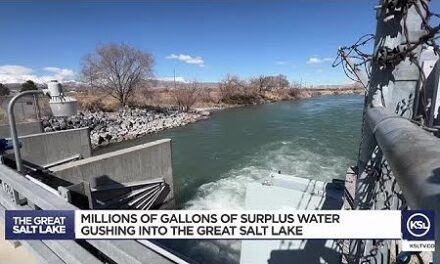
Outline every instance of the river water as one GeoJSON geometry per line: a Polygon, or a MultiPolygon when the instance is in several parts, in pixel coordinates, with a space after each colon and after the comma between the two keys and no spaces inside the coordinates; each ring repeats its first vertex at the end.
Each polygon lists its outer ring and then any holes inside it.
{"type": "MultiPolygon", "coordinates": [[[[261,179],[273,172],[280,171],[284,174],[327,181],[336,178],[343,179],[348,166],[355,164],[357,154],[361,128],[363,96],[323,96],[299,101],[288,101],[226,110],[214,113],[210,119],[198,122],[185,127],[169,130],[157,134],[107,147],[98,152],[108,151],[131,146],[162,138],[172,138],[173,167],[177,204],[179,208],[200,209],[238,209],[243,208],[246,187],[248,183],[261,179]]],[[[213,254],[219,259],[215,261],[209,256],[210,263],[236,262],[239,251],[239,244],[226,242],[213,243],[183,242],[167,242],[167,244],[181,253],[202,262],[207,258],[206,254],[213,254]]]]}

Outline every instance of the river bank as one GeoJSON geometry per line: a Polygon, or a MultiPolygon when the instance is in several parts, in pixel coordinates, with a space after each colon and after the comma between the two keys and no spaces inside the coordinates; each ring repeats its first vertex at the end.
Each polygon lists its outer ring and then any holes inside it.
{"type": "Polygon", "coordinates": [[[125,107],[116,112],[92,112],[86,111],[72,117],[62,118],[47,118],[42,121],[44,131],[48,132],[85,127],[90,127],[90,136],[92,148],[96,148],[110,144],[130,140],[161,131],[172,128],[184,126],[191,123],[208,118],[209,112],[204,111],[198,112],[181,112],[169,110],[154,110],[125,107]]]}
{"type": "Polygon", "coordinates": [[[260,101],[247,104],[225,104],[199,105],[192,110],[187,112],[183,112],[175,110],[171,107],[158,107],[152,108],[130,107],[125,107],[116,111],[108,112],[100,110],[92,110],[84,109],[77,115],[73,117],[63,118],[56,118],[52,117],[43,119],[42,123],[44,131],[48,132],[86,127],[90,127],[90,137],[92,146],[94,149],[108,145],[113,143],[117,143],[142,137],[149,134],[154,134],[168,129],[185,126],[192,123],[209,118],[211,112],[238,107],[244,107],[250,105],[270,103],[280,101],[300,100],[325,95],[336,95],[359,94],[359,90],[350,90],[346,89],[342,90],[317,89],[315,90],[305,90],[299,94],[292,95],[279,93],[275,94],[266,94],[260,101]]]}

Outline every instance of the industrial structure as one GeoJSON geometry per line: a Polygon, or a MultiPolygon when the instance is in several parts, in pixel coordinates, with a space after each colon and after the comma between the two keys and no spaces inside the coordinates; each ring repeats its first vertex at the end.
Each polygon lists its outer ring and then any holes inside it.
{"type": "MultiPolygon", "coordinates": [[[[431,26],[439,16],[429,10],[429,0],[382,0],[376,8],[377,26],[376,35],[363,37],[354,45],[340,49],[340,61],[348,75],[360,81],[366,89],[361,142],[358,163],[354,170],[356,175],[353,190],[347,199],[353,201],[352,210],[388,210],[429,209],[440,215],[439,199],[440,189],[439,181],[440,155],[440,142],[438,130],[438,110],[440,103],[438,96],[440,66],[438,60],[439,49],[435,42],[440,26],[431,26]],[[374,40],[374,49],[372,54],[363,53],[362,48],[369,40],[374,40]]],[[[429,263],[433,260],[431,254],[408,253],[400,251],[399,241],[366,240],[351,240],[349,244],[349,249],[343,256],[343,263],[409,263],[410,259],[416,263],[429,263]]],[[[438,216],[435,225],[437,243],[440,237],[440,222],[438,216]]],[[[438,263],[440,259],[439,242],[434,253],[434,263],[438,263]]]]}
{"type": "MultiPolygon", "coordinates": [[[[27,91],[13,97],[9,104],[9,124],[11,140],[2,138],[1,144],[2,152],[0,170],[0,217],[4,218],[6,209],[41,210],[112,209],[136,209],[141,210],[174,208],[174,193],[171,157],[171,141],[167,139],[157,141],[101,155],[92,156],[90,137],[88,128],[33,134],[26,133],[42,130],[39,122],[15,124],[14,115],[14,104],[22,96],[34,94],[49,94],[52,113],[56,116],[66,116],[75,113],[75,100],[64,96],[60,83],[52,81],[48,90],[27,91]]],[[[40,263],[187,263],[182,259],[149,241],[21,241],[40,263]]]]}

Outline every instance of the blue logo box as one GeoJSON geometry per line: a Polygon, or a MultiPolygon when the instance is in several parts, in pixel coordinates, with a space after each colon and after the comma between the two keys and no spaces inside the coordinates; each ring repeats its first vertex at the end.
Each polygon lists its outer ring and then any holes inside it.
{"type": "Polygon", "coordinates": [[[413,241],[435,241],[435,215],[433,211],[427,210],[407,210],[402,212],[402,221],[401,225],[402,237],[404,240],[413,241]]]}
{"type": "Polygon", "coordinates": [[[74,210],[6,210],[5,219],[5,238],[8,240],[45,240],[66,239],[70,240],[75,238],[74,225],[74,210]]]}

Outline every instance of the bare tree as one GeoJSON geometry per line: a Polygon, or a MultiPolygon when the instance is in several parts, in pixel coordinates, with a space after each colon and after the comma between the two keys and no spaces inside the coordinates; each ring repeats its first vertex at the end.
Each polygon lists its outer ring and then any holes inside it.
{"type": "Polygon", "coordinates": [[[290,84],[290,83],[285,75],[280,74],[276,76],[274,76],[275,84],[275,89],[282,89],[289,88],[290,84]]]}
{"type": "Polygon", "coordinates": [[[185,112],[189,111],[194,104],[195,104],[200,93],[199,83],[195,82],[190,82],[192,83],[182,83],[176,84],[173,90],[172,89],[172,94],[179,111],[183,111],[185,112]]]}
{"type": "Polygon", "coordinates": [[[84,83],[88,85],[91,90],[94,91],[96,87],[95,85],[95,81],[98,77],[97,72],[98,74],[98,70],[95,67],[95,62],[93,61],[93,57],[90,53],[84,57],[82,61],[81,78],[84,83]]]}
{"type": "Polygon", "coordinates": [[[83,60],[81,72],[85,81],[93,87],[95,87],[107,93],[118,100],[122,106],[127,104],[128,100],[132,97],[136,89],[137,89],[145,83],[144,81],[149,79],[153,76],[152,69],[154,60],[151,54],[123,44],[110,44],[96,48],[95,53],[87,55],[83,60]]]}
{"type": "Polygon", "coordinates": [[[273,76],[267,76],[261,75],[257,77],[253,78],[250,79],[250,86],[258,91],[258,93],[262,94],[262,93],[276,90],[281,89],[288,88],[289,86],[289,81],[288,81],[286,76],[279,74],[281,75],[273,76]]]}
{"type": "Polygon", "coordinates": [[[269,84],[270,86],[269,78],[263,75],[259,75],[261,76],[255,77],[250,79],[250,86],[254,89],[260,94],[261,94],[266,91],[270,90],[269,84]]]}
{"type": "Polygon", "coordinates": [[[246,82],[242,80],[237,76],[228,74],[219,84],[219,90],[220,94],[219,99],[221,101],[226,102],[232,97],[237,94],[244,92],[247,89],[246,82]]]}

